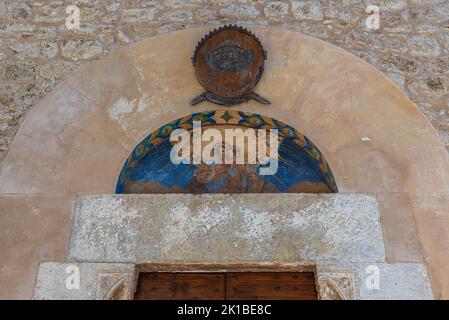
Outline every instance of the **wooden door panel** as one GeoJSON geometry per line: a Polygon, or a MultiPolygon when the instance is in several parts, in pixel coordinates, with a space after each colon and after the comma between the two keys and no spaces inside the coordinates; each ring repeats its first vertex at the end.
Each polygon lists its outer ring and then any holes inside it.
{"type": "Polygon", "coordinates": [[[317,300],[317,295],[314,277],[313,273],[274,272],[263,273],[228,273],[226,276],[226,299],[229,300],[317,300]]]}
{"type": "Polygon", "coordinates": [[[135,296],[135,300],[224,300],[225,296],[225,274],[221,273],[143,273],[139,275],[139,280],[135,296]]]}
{"type": "Polygon", "coordinates": [[[137,300],[254,300],[317,300],[317,294],[315,285],[314,274],[310,272],[233,272],[229,273],[140,273],[135,298],[137,300]]]}

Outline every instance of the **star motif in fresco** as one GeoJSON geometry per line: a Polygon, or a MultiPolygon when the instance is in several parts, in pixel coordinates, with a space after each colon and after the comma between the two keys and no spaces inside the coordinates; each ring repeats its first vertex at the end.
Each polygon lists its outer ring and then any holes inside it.
{"type": "Polygon", "coordinates": [[[209,117],[214,120],[218,124],[238,124],[239,122],[242,118],[238,113],[237,111],[231,110],[220,110],[213,112],[215,113],[209,117]]]}
{"type": "Polygon", "coordinates": [[[225,111],[220,117],[227,122],[230,122],[228,121],[234,117],[230,114],[229,113],[228,111],[225,111]]]}

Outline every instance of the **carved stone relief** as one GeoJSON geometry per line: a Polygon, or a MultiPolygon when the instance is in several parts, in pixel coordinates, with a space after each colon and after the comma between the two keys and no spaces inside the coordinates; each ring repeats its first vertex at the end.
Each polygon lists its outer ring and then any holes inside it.
{"type": "Polygon", "coordinates": [[[319,298],[322,300],[354,300],[359,298],[359,285],[358,281],[359,277],[356,270],[347,268],[318,268],[317,275],[317,283],[319,298]]]}
{"type": "Polygon", "coordinates": [[[133,299],[134,290],[135,286],[134,279],[134,274],[130,273],[113,273],[103,272],[97,274],[97,279],[96,300],[129,300],[133,299]]]}

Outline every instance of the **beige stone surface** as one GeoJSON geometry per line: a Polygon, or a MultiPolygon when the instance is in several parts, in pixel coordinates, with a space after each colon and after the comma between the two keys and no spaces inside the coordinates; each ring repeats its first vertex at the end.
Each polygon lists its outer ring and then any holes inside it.
{"type": "Polygon", "coordinates": [[[31,299],[38,265],[41,261],[54,260],[63,260],[66,256],[66,250],[70,233],[72,209],[72,196],[34,195],[0,195],[0,219],[1,223],[0,242],[0,299],[31,299]]]}
{"type": "Polygon", "coordinates": [[[329,267],[317,265],[316,274],[318,291],[320,299],[327,300],[345,300],[349,299],[364,300],[430,300],[434,299],[428,273],[425,266],[419,263],[396,263],[392,264],[384,263],[361,263],[343,264],[339,266],[329,267]]]}
{"type": "Polygon", "coordinates": [[[77,198],[73,225],[68,254],[70,261],[97,262],[203,262],[214,263],[265,262],[288,263],[301,261],[334,265],[355,262],[385,262],[385,254],[378,203],[375,196],[366,194],[264,194],[262,202],[259,194],[161,194],[85,196],[77,198]]]}
{"type": "Polygon", "coordinates": [[[449,221],[448,217],[449,211],[449,195],[436,193],[434,194],[419,195],[412,200],[413,211],[418,228],[418,236],[424,248],[425,261],[429,262],[428,266],[430,274],[434,281],[432,282],[433,288],[439,295],[440,298],[449,299],[449,280],[448,276],[449,256],[449,243],[448,239],[449,229],[449,221]]]}
{"type": "MultiPolygon", "coordinates": [[[[428,265],[436,296],[449,298],[449,271],[448,267],[449,252],[445,246],[449,241],[447,196],[449,192],[449,158],[433,127],[419,110],[393,82],[365,62],[338,48],[315,39],[290,31],[260,28],[251,28],[262,40],[268,51],[266,71],[256,90],[272,101],[272,105],[264,107],[252,101],[232,108],[258,113],[281,120],[303,131],[320,149],[330,164],[341,192],[369,192],[379,194],[405,193],[397,205],[391,195],[381,197],[382,219],[387,255],[392,262],[418,261],[422,255],[428,265]],[[408,221],[398,225],[397,213],[408,221]],[[417,240],[413,238],[415,224],[417,232],[417,240]],[[413,223],[409,209],[413,210],[413,223]],[[405,239],[397,237],[401,232],[405,239]]],[[[117,51],[98,61],[80,69],[48,95],[31,111],[17,134],[0,175],[0,192],[26,194],[82,194],[113,193],[115,182],[122,165],[131,149],[145,136],[165,123],[192,112],[222,108],[205,102],[195,107],[189,105],[190,99],[203,91],[200,85],[196,82],[190,60],[196,42],[208,29],[178,31],[149,39],[117,51]]]]}
{"type": "Polygon", "coordinates": [[[354,266],[359,272],[360,276],[360,298],[363,300],[433,300],[433,296],[427,270],[422,264],[410,263],[384,264],[368,264],[358,264],[354,266]],[[379,275],[379,288],[375,288],[365,285],[377,270],[379,275]]]}
{"type": "Polygon", "coordinates": [[[38,300],[128,300],[133,299],[136,282],[135,264],[117,263],[72,263],[44,262],[39,265],[35,289],[34,288],[33,299],[38,300]]]}
{"type": "Polygon", "coordinates": [[[410,195],[406,193],[381,193],[377,195],[379,200],[382,226],[385,241],[386,257],[388,262],[419,262],[423,261],[422,252],[422,246],[418,238],[416,224],[414,217],[414,212],[410,195]]]}

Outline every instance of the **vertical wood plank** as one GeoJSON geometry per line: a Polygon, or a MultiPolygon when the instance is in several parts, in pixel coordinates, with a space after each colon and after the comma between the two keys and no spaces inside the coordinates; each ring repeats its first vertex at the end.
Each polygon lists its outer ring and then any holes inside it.
{"type": "Polygon", "coordinates": [[[135,300],[224,300],[225,296],[225,275],[222,273],[144,273],[140,274],[137,288],[135,296],[135,300]]]}
{"type": "Polygon", "coordinates": [[[315,283],[314,274],[310,273],[276,272],[268,272],[266,273],[228,273],[226,279],[226,299],[229,300],[317,300],[317,295],[315,283]]]}

